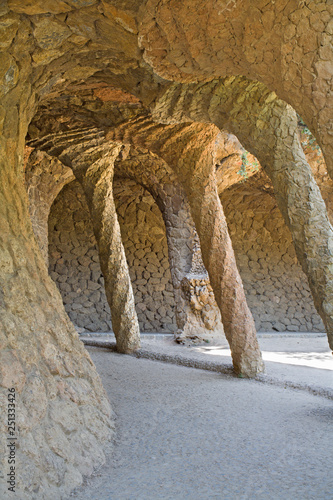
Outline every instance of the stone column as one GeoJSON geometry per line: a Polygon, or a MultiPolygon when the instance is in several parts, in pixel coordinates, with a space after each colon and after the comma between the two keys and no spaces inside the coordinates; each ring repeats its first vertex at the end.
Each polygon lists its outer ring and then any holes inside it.
{"type": "Polygon", "coordinates": [[[333,229],[327,214],[326,206],[305,156],[298,137],[297,120],[296,114],[292,108],[280,100],[267,98],[265,105],[259,105],[257,96],[249,94],[244,96],[243,102],[248,110],[246,117],[246,126],[238,120],[236,110],[230,121],[230,128],[240,139],[246,148],[254,152],[263,168],[272,181],[278,206],[291,233],[297,257],[307,278],[316,309],[321,317],[325,326],[330,347],[333,351],[333,229]]]}
{"type": "Polygon", "coordinates": [[[191,215],[189,206],[184,191],[180,186],[168,184],[161,186],[159,200],[164,199],[161,207],[166,229],[170,267],[174,289],[176,308],[176,318],[178,330],[175,335],[175,340],[181,342],[188,338],[193,339],[209,339],[213,333],[224,334],[221,319],[209,281],[209,277],[201,259],[200,242],[191,215]]]}
{"type": "Polygon", "coordinates": [[[220,308],[225,334],[230,346],[234,366],[236,373],[246,376],[253,376],[264,368],[256,335],[255,323],[247,304],[242,282],[238,271],[230,238],[222,206],[217,191],[214,179],[210,179],[206,186],[194,183],[188,188],[187,192],[192,214],[200,240],[203,261],[208,272],[217,303],[220,308]]]}
{"type": "Polygon", "coordinates": [[[72,168],[74,175],[81,184],[85,193],[92,220],[95,237],[98,245],[101,269],[104,277],[106,295],[110,308],[113,329],[116,337],[118,351],[124,353],[132,352],[140,347],[140,334],[138,321],[135,309],[134,297],[124,250],[112,192],[114,169],[114,162],[123,147],[119,142],[106,142],[102,131],[93,128],[82,131],[76,130],[58,134],[50,135],[43,139],[30,142],[32,146],[46,151],[51,156],[56,156],[63,164],[72,168]]]}
{"type": "Polygon", "coordinates": [[[219,309],[216,303],[213,291],[210,284],[208,275],[201,258],[200,244],[185,193],[175,173],[165,161],[148,150],[140,148],[138,150],[132,146],[127,145],[121,159],[117,157],[116,164],[116,174],[121,177],[129,178],[142,185],[151,194],[160,210],[164,220],[166,231],[169,261],[176,307],[176,319],[178,330],[175,334],[175,339],[181,343],[186,339],[211,339],[213,334],[221,335],[223,331],[219,309]]]}
{"type": "Polygon", "coordinates": [[[273,185],[277,202],[285,221],[291,232],[298,260],[308,280],[316,309],[324,322],[330,347],[333,351],[333,229],[328,217],[325,202],[301,147],[296,131],[296,115],[292,112],[281,115],[278,129],[280,133],[276,139],[276,145],[273,156],[267,161],[263,158],[262,164],[273,185]],[[286,130],[295,130],[294,136],[287,138],[286,136],[286,130]]]}
{"type": "MultiPolygon", "coordinates": [[[[104,277],[106,294],[111,312],[112,324],[116,339],[118,352],[125,353],[132,352],[140,347],[140,334],[132,287],[124,249],[121,238],[120,228],[116,212],[113,193],[114,162],[120,151],[122,146],[118,144],[104,144],[86,149],[82,154],[77,157],[73,155],[72,165],[73,171],[83,188],[91,214],[94,232],[97,241],[101,268],[104,277]]],[[[64,154],[68,156],[68,151],[64,154]]]]}
{"type": "MultiPolygon", "coordinates": [[[[91,475],[94,467],[102,465],[105,460],[103,449],[113,433],[113,421],[111,408],[100,379],[90,358],[65,312],[59,292],[48,274],[45,262],[34,237],[30,220],[23,168],[24,141],[29,120],[25,112],[30,96],[28,86],[18,84],[15,89],[22,102],[10,93],[1,98],[0,108],[4,119],[4,130],[0,138],[0,373],[0,465],[4,477],[9,472],[7,443],[8,435],[7,420],[3,417],[8,414],[8,390],[15,391],[16,427],[16,487],[12,497],[28,500],[37,496],[58,500],[67,496],[74,488],[82,483],[82,475],[91,475]]],[[[0,497],[5,499],[9,496],[6,480],[0,480],[0,497]]]]}

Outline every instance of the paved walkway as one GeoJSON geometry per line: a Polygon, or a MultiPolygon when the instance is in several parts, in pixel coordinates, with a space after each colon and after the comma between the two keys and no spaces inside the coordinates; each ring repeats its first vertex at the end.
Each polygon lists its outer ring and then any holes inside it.
{"type": "Polygon", "coordinates": [[[159,340],[144,340],[142,352],[145,357],[169,357],[169,361],[178,357],[198,363],[210,363],[213,370],[219,364],[222,372],[190,368],[153,360],[121,355],[104,348],[88,347],[108,393],[117,417],[115,443],[107,464],[76,493],[74,498],[85,500],[133,500],[188,499],[252,500],[299,499],[333,500],[333,361],[324,336],[260,336],[260,341],[267,367],[267,374],[258,380],[238,379],[231,374],[227,345],[207,345],[191,348],[174,346],[169,339],[159,340]]]}

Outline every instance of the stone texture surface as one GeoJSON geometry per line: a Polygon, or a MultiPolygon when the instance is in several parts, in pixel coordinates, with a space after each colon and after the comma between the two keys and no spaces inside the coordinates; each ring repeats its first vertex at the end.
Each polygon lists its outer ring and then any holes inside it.
{"type": "MultiPolygon", "coordinates": [[[[118,296],[130,298],[131,289],[112,196],[106,189],[114,174],[106,167],[103,178],[103,153],[107,157],[113,147],[119,150],[135,140],[149,141],[144,147],[168,164],[181,179],[200,239],[202,254],[233,350],[236,372],[247,366],[249,375],[260,368],[260,353],[255,341],[254,326],[236,268],[223,214],[211,172],[215,144],[205,149],[192,141],[185,145],[190,133],[199,138],[210,138],[211,128],[199,124],[176,125],[182,120],[212,123],[235,134],[247,150],[256,156],[272,181],[279,208],[292,235],[297,257],[307,277],[316,308],[322,318],[333,349],[332,231],[322,197],[301,149],[296,130],[296,115],[277,96],[293,105],[314,133],[323,151],[332,178],[332,4],[328,2],[286,0],[251,2],[186,0],[180,3],[175,0],[97,0],[27,1],[8,0],[0,5],[0,46],[2,50],[0,65],[0,260],[1,354],[4,358],[2,388],[14,382],[19,392],[20,414],[26,416],[20,424],[20,468],[23,480],[18,487],[20,498],[58,498],[80,481],[82,473],[90,473],[93,465],[101,462],[103,443],[112,426],[109,407],[96,372],[66,316],[60,296],[47,274],[47,269],[33,234],[23,172],[24,144],[29,124],[38,110],[29,138],[72,130],[71,142],[80,141],[93,126],[103,130],[93,136],[90,153],[97,156],[91,179],[85,178],[85,170],[77,172],[83,184],[93,217],[95,233],[100,236],[98,224],[103,220],[109,234],[116,234],[114,246],[118,253],[112,256],[110,241],[99,240],[101,264],[106,277],[110,269],[117,269],[126,280],[118,296]],[[111,147],[102,142],[106,130],[140,115],[144,118],[120,130],[121,143],[111,147]],[[215,273],[218,251],[212,247],[214,241],[223,243],[228,262],[215,273]],[[79,415],[73,419],[78,426],[72,440],[68,438],[71,428],[66,415],[79,415]],[[238,306],[226,308],[221,299],[224,292],[238,306]],[[154,119],[170,124],[155,128],[148,112],[154,108],[154,119]],[[14,379],[7,375],[13,363],[17,368],[14,379]],[[226,270],[232,270],[232,287],[228,285],[226,270]],[[221,274],[227,287],[221,291],[221,274]],[[51,130],[50,116],[56,129],[51,130]],[[95,180],[101,182],[95,191],[95,180]],[[68,388],[69,378],[74,389],[68,388]]],[[[130,303],[130,318],[135,318],[134,301],[113,303],[117,319],[130,303]]],[[[1,437],[6,436],[2,422],[1,437]]],[[[61,161],[66,165],[66,153],[61,161]]]]}
{"type": "Polygon", "coordinates": [[[202,339],[209,340],[212,334],[222,335],[223,331],[220,314],[210,282],[208,274],[202,260],[199,238],[195,226],[185,191],[181,186],[166,185],[164,188],[163,205],[162,211],[165,222],[174,291],[176,306],[177,331],[175,337],[178,342],[182,342],[186,339],[202,339]]]}
{"type": "Polygon", "coordinates": [[[243,283],[248,303],[255,320],[257,331],[324,331],[324,326],[314,307],[312,298],[306,278],[298,262],[290,234],[272,196],[259,190],[254,182],[247,181],[243,184],[220,194],[227,218],[229,231],[235,253],[237,263],[243,283]]]}
{"type": "MultiPolygon", "coordinates": [[[[49,222],[50,275],[57,284],[65,304],[65,308],[74,324],[89,331],[109,331],[112,327],[110,310],[105,296],[104,279],[100,268],[98,252],[90,215],[80,183],[76,182],[64,188],[52,207],[49,222]]],[[[156,331],[172,332],[176,328],[174,308],[175,308],[166,241],[165,230],[161,214],[151,195],[133,181],[115,180],[114,187],[115,200],[121,232],[133,289],[140,330],[149,332],[156,331]]]]}
{"type": "Polygon", "coordinates": [[[74,181],[64,188],[52,206],[49,219],[49,271],[50,275],[57,285],[61,294],[66,311],[73,322],[77,327],[92,331],[109,331],[111,327],[111,315],[105,294],[104,281],[100,266],[98,252],[89,211],[82,188],[78,182],[74,181]]]}
{"type": "MultiPolygon", "coordinates": [[[[324,327],[314,308],[306,278],[298,264],[290,234],[276,205],[269,179],[243,181],[238,172],[239,166],[234,156],[240,155],[239,146],[235,149],[235,139],[230,135],[233,146],[230,165],[223,162],[220,168],[221,180],[219,187],[238,266],[245,290],[248,303],[255,320],[256,328],[261,331],[323,331],[324,327]]],[[[120,179],[115,181],[114,189],[116,206],[127,260],[129,265],[137,312],[141,331],[159,331],[164,332],[176,330],[175,309],[164,226],[161,214],[151,195],[133,181],[120,179]],[[150,284],[149,279],[160,277],[160,283],[150,284]],[[153,269],[154,275],[146,267],[151,264],[159,269],[153,269]],[[165,284],[163,278],[169,275],[169,281],[165,284]],[[156,276],[164,270],[163,277],[156,276]],[[153,235],[149,230],[156,227],[153,235]]],[[[106,300],[102,276],[89,211],[78,183],[64,189],[52,209],[50,217],[50,244],[51,276],[56,282],[64,300],[65,308],[74,324],[89,331],[109,331],[111,325],[109,307],[106,300]],[[62,265],[62,274],[56,271],[62,265]],[[83,268],[79,260],[86,262],[83,268]]],[[[331,194],[320,154],[308,146],[307,154],[320,186],[324,192],[326,204],[330,202],[331,194]]],[[[201,310],[196,303],[192,310],[201,310]]],[[[196,272],[201,275],[200,265],[196,272]]],[[[190,287],[195,293],[195,284],[190,287]]],[[[186,293],[189,288],[186,279],[186,293]]],[[[207,317],[216,315],[210,312],[207,317]]],[[[194,303],[196,294],[192,293],[194,303]]],[[[186,243],[180,247],[185,249],[186,243]]]]}
{"type": "Polygon", "coordinates": [[[114,160],[120,152],[122,147],[120,144],[106,144],[105,149],[98,146],[93,146],[86,151],[87,155],[78,155],[74,147],[73,169],[76,176],[81,182],[87,201],[92,218],[94,232],[98,246],[101,267],[105,282],[105,290],[111,312],[112,323],[117,342],[117,351],[124,353],[132,352],[140,346],[140,334],[138,321],[136,313],[133,292],[119,226],[113,195],[114,160]]]}

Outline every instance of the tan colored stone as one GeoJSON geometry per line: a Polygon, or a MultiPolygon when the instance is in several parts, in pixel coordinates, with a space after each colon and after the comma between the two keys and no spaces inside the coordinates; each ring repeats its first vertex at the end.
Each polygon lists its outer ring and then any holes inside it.
{"type": "Polygon", "coordinates": [[[46,50],[41,49],[37,50],[33,53],[32,58],[35,64],[39,66],[39,65],[44,66],[50,64],[53,60],[58,58],[62,56],[63,52],[60,50],[55,49],[47,50],[46,50]]]}
{"type": "Polygon", "coordinates": [[[5,350],[0,353],[1,364],[0,362],[0,385],[7,389],[13,389],[19,393],[21,392],[26,382],[26,376],[23,368],[18,358],[15,350],[5,350]]]}
{"type": "Polygon", "coordinates": [[[34,21],[34,36],[37,42],[38,46],[42,49],[55,49],[59,47],[67,38],[71,36],[71,32],[65,24],[60,22],[55,19],[53,20],[49,18],[41,18],[34,21]]]}
{"type": "Polygon", "coordinates": [[[58,14],[64,12],[68,12],[71,8],[68,3],[61,0],[8,0],[8,7],[15,12],[21,13],[29,15],[46,14],[44,13],[58,14]]]}
{"type": "Polygon", "coordinates": [[[123,28],[132,33],[137,33],[137,23],[135,18],[125,11],[118,9],[114,6],[108,2],[104,0],[102,0],[103,11],[106,16],[120,24],[123,28]]]}
{"type": "MultiPolygon", "coordinates": [[[[136,140],[140,149],[136,163],[124,166],[132,176],[149,148],[154,156],[150,163],[154,186],[166,184],[162,177],[165,168],[153,168],[152,164],[170,163],[175,178],[179,174],[189,199],[216,297],[222,311],[221,294],[226,293],[225,319],[236,368],[239,372],[255,373],[260,363],[253,325],[244,300],[222,211],[217,197],[213,158],[214,146],[201,147],[211,136],[210,123],[232,130],[250,151],[256,155],[272,179],[278,204],[291,231],[298,257],[308,276],[316,306],[324,321],[332,347],[331,231],[324,204],[302,152],[297,136],[295,116],[276,95],[293,106],[315,134],[323,149],[329,174],[333,178],[331,127],[331,69],[327,52],[321,53],[321,47],[330,46],[332,10],[330,2],[292,2],[277,0],[273,7],[267,2],[237,2],[216,8],[216,1],[186,0],[177,3],[166,0],[147,0],[141,10],[138,2],[101,2],[86,0],[20,2],[10,0],[1,6],[1,15],[10,12],[22,13],[15,37],[9,25],[4,26],[2,42],[5,46],[0,63],[0,86],[3,128],[1,136],[0,175],[0,253],[4,263],[1,275],[1,345],[15,350],[29,382],[35,375],[41,378],[40,390],[55,398],[55,388],[59,387],[59,396],[76,409],[79,400],[96,407],[95,417],[103,434],[105,422],[100,414],[105,406],[100,382],[79,341],[62,307],[60,296],[50,280],[32,232],[22,170],[23,148],[29,124],[40,102],[40,114],[31,130],[39,137],[71,131],[62,144],[63,149],[72,148],[82,140],[76,131],[92,127],[118,127],[120,123],[127,123],[119,133],[122,142],[127,144],[121,153],[123,162],[129,153],[127,143],[136,140]],[[100,84],[134,94],[146,106],[139,117],[138,107],[94,99],[93,91],[100,84]],[[40,347],[50,343],[63,354],[63,370],[75,376],[52,375],[40,347]],[[95,68],[88,80],[73,72],[73,60],[77,68],[95,68]],[[226,263],[219,263],[219,251],[213,248],[219,240],[226,254],[226,263]],[[60,50],[62,56],[48,59],[39,50],[60,50]],[[70,109],[70,95],[77,97],[81,91],[81,101],[70,109]],[[153,122],[149,115],[151,105],[155,107],[153,122]],[[134,32],[133,19],[139,29],[138,38],[134,32]],[[221,290],[221,284],[227,283],[226,291],[221,290]],[[233,308],[233,293],[237,303],[233,308]],[[311,82],[313,71],[317,77],[311,82]]],[[[31,414],[40,418],[40,425],[31,431],[35,446],[33,458],[23,454],[22,465],[25,474],[20,498],[31,498],[38,478],[42,478],[45,495],[54,498],[66,495],[70,491],[69,479],[60,484],[60,469],[77,485],[81,479],[78,462],[86,472],[102,460],[102,443],[86,429],[89,424],[86,419],[75,436],[74,454],[60,425],[50,426],[47,400],[45,412],[38,413],[35,394],[39,388],[32,385],[33,398],[23,386],[22,396],[31,414]],[[29,480],[28,465],[33,469],[33,479],[29,480]]],[[[161,228],[148,234],[149,224],[143,224],[144,235],[133,235],[133,243],[151,247],[161,242],[165,236],[161,228]]],[[[257,226],[249,229],[249,244],[264,242],[269,236],[257,226]]],[[[277,295],[284,310],[293,316],[286,328],[300,327],[296,312],[277,295]]],[[[101,137],[95,132],[91,154],[101,155],[101,137]]],[[[261,262],[255,260],[251,266],[258,283],[262,278],[261,262]]],[[[186,239],[175,233],[175,252],[180,251],[186,239]]],[[[152,184],[146,170],[131,178],[152,184]]],[[[61,280],[66,278],[64,262],[58,262],[61,280]]],[[[280,279],[285,263],[270,278],[280,279]]],[[[84,224],[79,220],[77,234],[84,234],[84,224]]],[[[168,194],[168,190],[154,193],[157,199],[168,194]]],[[[263,293],[263,303],[267,308],[270,298],[263,293]]],[[[120,242],[117,253],[125,260],[120,242]]],[[[128,285],[126,264],[117,267],[125,272],[128,285]]],[[[168,287],[166,298],[170,300],[173,291],[168,287]]],[[[107,207],[115,221],[114,207],[107,207]]],[[[280,230],[278,226],[272,233],[277,238],[280,230]]],[[[151,278],[144,270],[142,280],[151,278]]],[[[72,247],[79,248],[77,236],[72,247]]],[[[81,279],[86,285],[91,276],[81,279]]],[[[91,275],[99,270],[88,268],[91,275]]],[[[269,325],[269,315],[262,322],[269,325]]]]}
{"type": "Polygon", "coordinates": [[[1,17],[0,22],[0,49],[7,49],[11,44],[17,32],[19,25],[19,21],[18,16],[13,15],[9,15],[4,17],[1,17]]]}

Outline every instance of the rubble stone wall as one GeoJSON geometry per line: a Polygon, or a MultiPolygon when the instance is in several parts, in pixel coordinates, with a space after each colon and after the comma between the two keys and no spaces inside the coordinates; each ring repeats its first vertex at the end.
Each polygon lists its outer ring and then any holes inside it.
{"type": "MultiPolygon", "coordinates": [[[[64,188],[55,201],[51,209],[49,220],[49,273],[59,288],[68,315],[76,326],[91,331],[108,331],[112,329],[110,311],[105,295],[103,278],[100,267],[98,253],[89,212],[84,195],[79,183],[75,181],[64,188]]],[[[130,271],[140,329],[147,332],[160,331],[171,332],[176,329],[174,297],[168,258],[168,254],[164,224],[159,210],[150,194],[134,182],[122,179],[114,182],[115,198],[125,251],[130,271]]]]}
{"type": "Polygon", "coordinates": [[[134,182],[127,179],[114,180],[114,195],[123,242],[130,272],[140,327],[142,331],[151,332],[173,332],[177,329],[175,315],[175,303],[168,256],[168,251],[165,227],[160,210],[152,197],[145,189],[134,182]]]}
{"type": "Polygon", "coordinates": [[[240,188],[226,190],[221,196],[236,257],[237,263],[243,282],[248,304],[254,317],[257,330],[262,331],[308,331],[321,332],[325,331],[322,321],[315,309],[306,277],[297,260],[290,233],[276,204],[275,199],[268,194],[259,191],[244,194],[246,182],[240,188]]]}
{"type": "Polygon", "coordinates": [[[98,253],[89,212],[83,191],[78,182],[75,181],[64,187],[51,208],[49,219],[49,273],[57,285],[62,296],[66,311],[73,322],[77,327],[86,329],[90,331],[109,331],[111,327],[111,317],[104,290],[104,282],[100,267],[98,253]]]}

